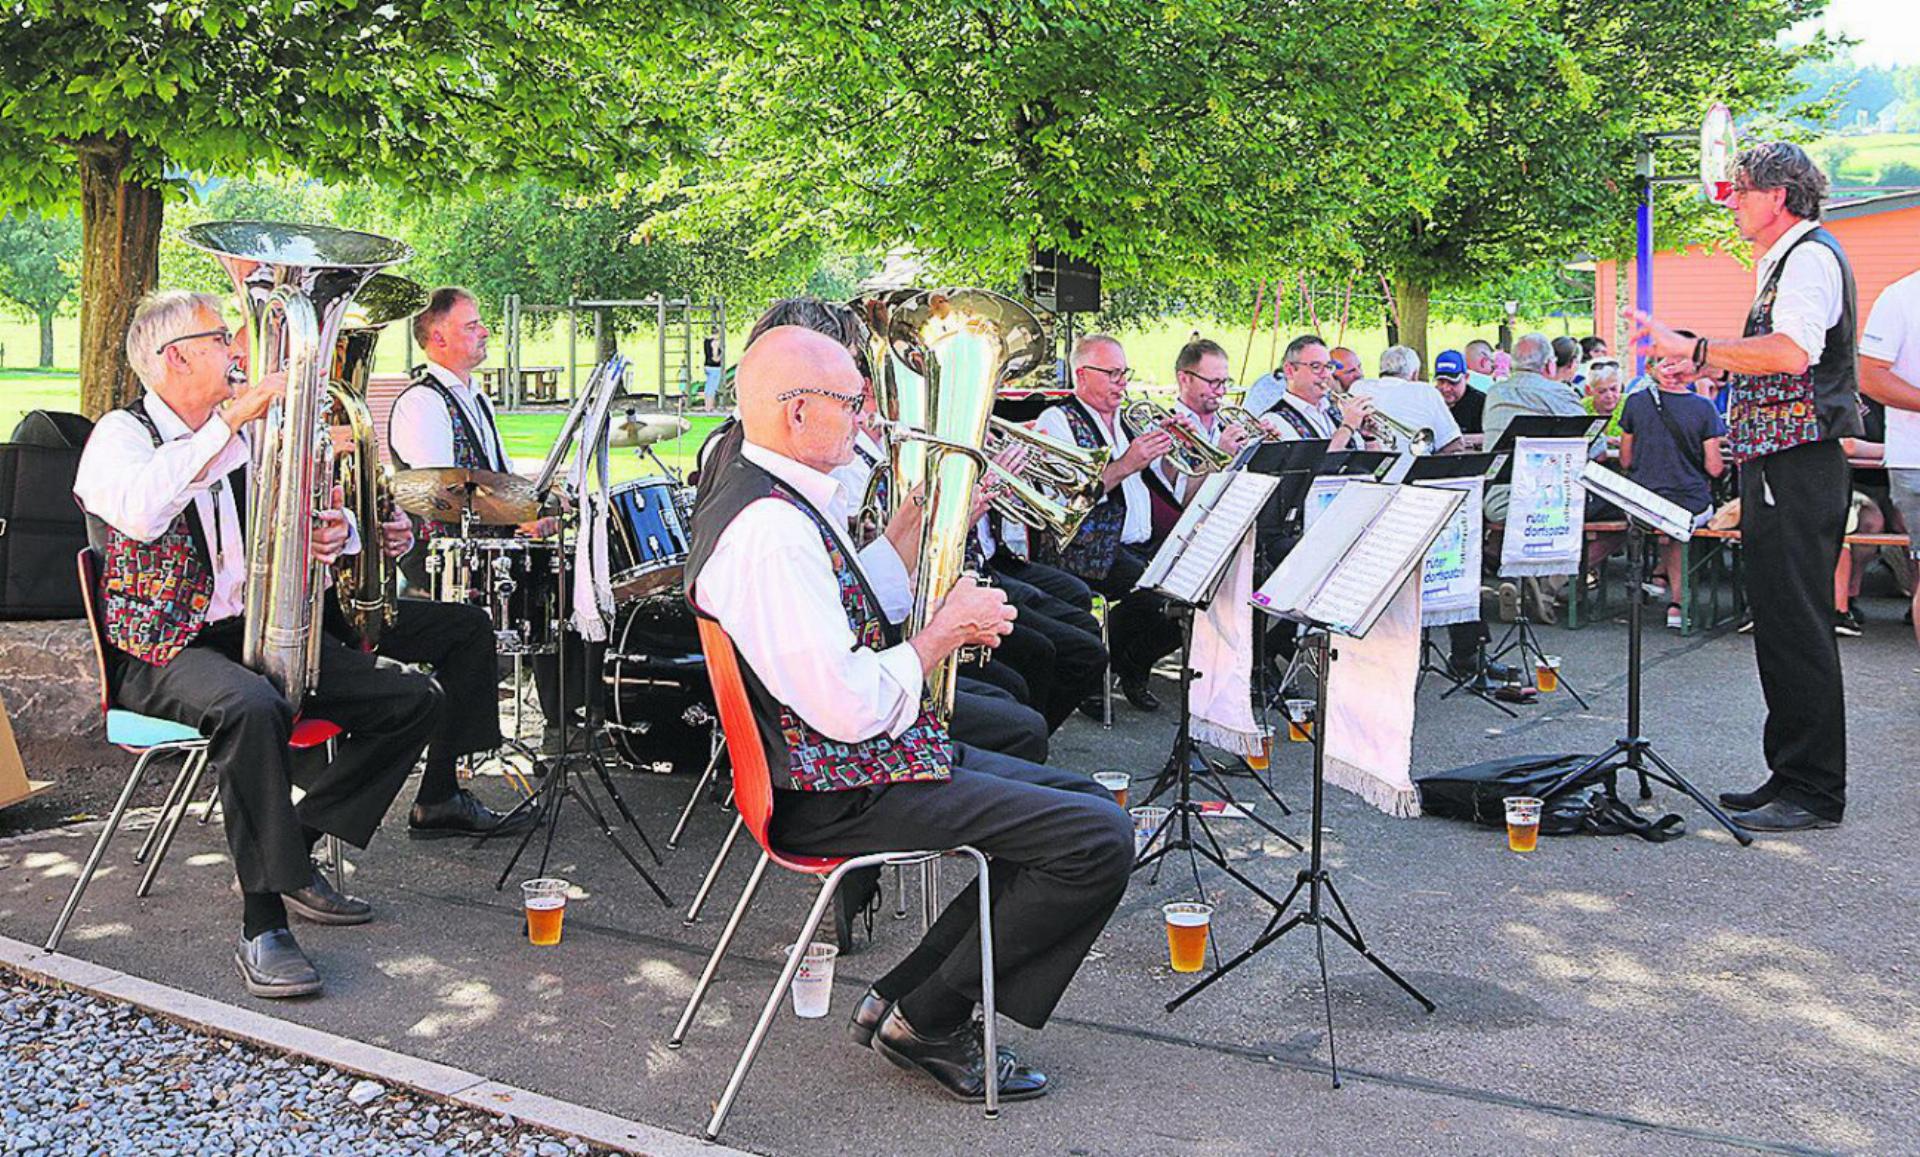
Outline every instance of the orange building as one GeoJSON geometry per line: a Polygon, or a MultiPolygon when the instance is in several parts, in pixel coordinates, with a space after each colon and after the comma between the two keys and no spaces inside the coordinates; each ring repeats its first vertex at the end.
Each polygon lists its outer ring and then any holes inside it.
{"type": "MultiPolygon", "coordinates": [[[[1653,261],[1653,314],[1666,324],[1706,334],[1738,334],[1754,296],[1754,276],[1745,244],[1736,242],[1743,256],[1695,245],[1680,251],[1656,251],[1653,261]]],[[[1859,324],[1863,327],[1874,302],[1886,286],[1920,268],[1920,190],[1843,201],[1828,201],[1821,220],[1840,242],[1849,257],[1857,284],[1859,324]]],[[[1636,263],[1607,261],[1596,264],[1594,332],[1612,336],[1616,350],[1627,336],[1625,309],[1631,309],[1636,263]]]]}

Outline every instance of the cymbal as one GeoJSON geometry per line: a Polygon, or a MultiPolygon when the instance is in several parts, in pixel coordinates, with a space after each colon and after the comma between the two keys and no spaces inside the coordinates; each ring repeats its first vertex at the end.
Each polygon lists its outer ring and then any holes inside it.
{"type": "Polygon", "coordinates": [[[534,482],[518,475],[448,467],[405,470],[394,474],[392,491],[396,505],[412,514],[444,523],[460,523],[464,512],[470,509],[476,522],[493,525],[515,525],[534,520],[540,516],[540,504],[534,482]]]}
{"type": "Polygon", "coordinates": [[[686,419],[672,415],[656,414],[641,415],[630,411],[611,424],[608,443],[611,448],[642,448],[658,442],[672,440],[688,432],[690,424],[686,419]]]}

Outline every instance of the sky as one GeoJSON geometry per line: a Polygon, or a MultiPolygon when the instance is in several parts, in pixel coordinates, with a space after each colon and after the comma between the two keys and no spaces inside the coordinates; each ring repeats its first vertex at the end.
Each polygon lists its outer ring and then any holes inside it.
{"type": "Polygon", "coordinates": [[[1920,65],[1920,15],[1914,0],[1830,0],[1823,16],[1807,23],[1825,29],[1829,34],[1849,36],[1857,42],[1852,49],[1852,59],[1861,66],[1920,65]]]}

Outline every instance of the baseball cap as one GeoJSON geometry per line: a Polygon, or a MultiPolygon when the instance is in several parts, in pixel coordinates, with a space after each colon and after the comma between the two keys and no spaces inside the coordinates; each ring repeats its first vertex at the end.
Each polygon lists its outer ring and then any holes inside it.
{"type": "Polygon", "coordinates": [[[1467,374],[1467,367],[1462,352],[1455,350],[1446,350],[1437,355],[1433,364],[1433,371],[1436,377],[1459,377],[1467,374]]]}

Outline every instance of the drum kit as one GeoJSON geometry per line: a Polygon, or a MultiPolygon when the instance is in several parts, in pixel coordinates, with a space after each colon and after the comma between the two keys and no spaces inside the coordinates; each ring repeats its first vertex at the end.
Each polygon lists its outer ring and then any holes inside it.
{"type": "MultiPolygon", "coordinates": [[[[609,686],[607,727],[617,753],[632,766],[658,770],[699,770],[710,757],[714,701],[690,608],[684,598],[683,572],[689,548],[693,489],[654,456],[663,473],[610,487],[607,556],[617,613],[600,674],[609,686]]],[[[426,565],[432,600],[479,605],[493,622],[499,654],[511,658],[555,654],[566,615],[560,549],[555,542],[498,535],[498,528],[526,523],[552,512],[541,504],[536,483],[517,475],[453,467],[399,471],[393,478],[393,499],[400,509],[454,530],[428,541],[426,565]]],[[[629,415],[610,427],[610,444],[649,453],[652,443],[679,436],[689,427],[683,418],[629,415]]]]}

